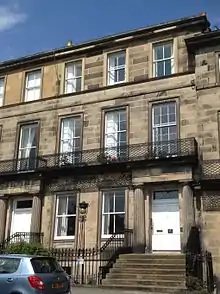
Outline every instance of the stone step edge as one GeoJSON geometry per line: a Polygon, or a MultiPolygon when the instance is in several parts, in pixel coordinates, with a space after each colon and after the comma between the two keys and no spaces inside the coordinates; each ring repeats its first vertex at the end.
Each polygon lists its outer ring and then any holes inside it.
{"type": "Polygon", "coordinates": [[[143,274],[135,273],[127,273],[121,272],[119,273],[109,272],[108,275],[109,278],[112,275],[116,275],[120,277],[121,275],[125,276],[129,276],[129,278],[135,276],[139,275],[143,276],[143,275],[147,277],[148,275],[149,277],[161,278],[165,277],[184,278],[185,280],[186,276],[185,274],[181,275],[178,275],[178,277],[174,277],[173,274],[159,274],[155,275],[154,273],[143,274]]]}
{"type": "Polygon", "coordinates": [[[129,285],[122,285],[124,284],[118,285],[113,284],[109,285],[105,285],[103,284],[98,287],[99,288],[104,288],[113,289],[111,288],[118,289],[132,290],[147,291],[145,290],[153,292],[151,291],[154,289],[160,290],[155,292],[158,292],[163,293],[164,290],[165,292],[168,290],[173,292],[168,292],[173,294],[177,293],[179,294],[182,293],[186,293],[183,291],[186,291],[186,288],[182,286],[168,286],[170,287],[158,285],[157,286],[151,285],[139,285],[135,286],[129,285]]]}
{"type": "MultiPolygon", "coordinates": [[[[158,280],[157,278],[156,282],[154,279],[129,279],[129,283],[130,282],[136,283],[140,281],[143,283],[147,283],[150,282],[157,283],[161,282],[162,283],[185,283],[185,279],[181,280],[183,281],[171,280],[158,280]]],[[[117,282],[123,281],[127,281],[127,279],[126,278],[122,278],[122,279],[108,277],[108,278],[104,280],[106,281],[110,281],[111,283],[112,279],[114,281],[119,281],[117,282]]]]}

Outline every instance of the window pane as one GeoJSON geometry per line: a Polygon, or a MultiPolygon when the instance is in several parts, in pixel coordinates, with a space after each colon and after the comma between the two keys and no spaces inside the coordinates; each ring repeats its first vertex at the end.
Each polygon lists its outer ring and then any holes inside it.
{"type": "Polygon", "coordinates": [[[23,209],[32,208],[32,200],[19,200],[21,201],[17,201],[16,209],[23,209]]]}
{"type": "Polygon", "coordinates": [[[67,221],[66,217],[59,217],[57,220],[57,236],[66,236],[67,221]]]}
{"type": "Polygon", "coordinates": [[[160,129],[160,135],[161,141],[168,141],[169,140],[168,127],[163,127],[161,128],[160,129]]]}
{"type": "Polygon", "coordinates": [[[1,78],[0,81],[0,97],[3,98],[4,92],[4,78],[1,78]]]}
{"type": "Polygon", "coordinates": [[[176,140],[177,138],[177,126],[170,126],[169,129],[169,140],[176,140]]]}
{"type": "Polygon", "coordinates": [[[154,53],[155,51],[155,60],[163,59],[163,46],[155,46],[154,53]]]}
{"type": "Polygon", "coordinates": [[[116,214],[115,217],[115,233],[119,233],[119,234],[124,232],[124,219],[125,215],[123,214],[116,214]]]}
{"type": "Polygon", "coordinates": [[[37,154],[37,150],[34,146],[34,148],[31,148],[29,152],[30,161],[31,159],[32,161],[32,163],[33,165],[36,159],[37,154]]]}
{"type": "Polygon", "coordinates": [[[68,217],[67,220],[67,236],[75,236],[75,223],[76,217],[74,216],[70,216],[72,217],[68,217]]]}
{"type": "Polygon", "coordinates": [[[126,139],[126,132],[123,132],[119,133],[119,144],[120,146],[126,144],[127,140],[126,139]]]}
{"type": "Polygon", "coordinates": [[[154,194],[154,198],[155,200],[166,199],[178,199],[178,191],[176,190],[172,190],[174,191],[155,191],[154,194]]]}
{"type": "Polygon", "coordinates": [[[75,65],[75,75],[76,77],[80,77],[82,74],[82,63],[81,62],[77,62],[75,65]]]}
{"type": "Polygon", "coordinates": [[[26,148],[28,146],[29,138],[29,128],[25,126],[26,127],[22,127],[21,130],[21,137],[20,144],[20,148],[26,148]]]}
{"type": "Polygon", "coordinates": [[[81,91],[81,78],[76,78],[75,83],[75,91],[81,91]]]}
{"type": "Polygon", "coordinates": [[[59,197],[58,198],[58,215],[62,215],[64,214],[65,216],[66,212],[67,198],[68,197],[63,196],[63,197],[61,196],[59,197]]]}
{"type": "Polygon", "coordinates": [[[66,77],[64,78],[69,79],[70,79],[74,77],[74,67],[73,63],[68,63],[70,64],[66,64],[66,77]]]}
{"type": "Polygon", "coordinates": [[[117,80],[118,78],[117,82],[121,82],[125,80],[125,68],[121,68],[123,69],[119,69],[117,74],[118,76],[118,77],[117,80]]]}
{"type": "Polygon", "coordinates": [[[165,62],[165,75],[171,75],[172,74],[171,63],[171,59],[167,60],[165,62]]]}
{"type": "Polygon", "coordinates": [[[76,214],[76,197],[74,196],[69,196],[68,199],[68,214],[76,214]]]}
{"type": "Polygon", "coordinates": [[[125,211],[124,204],[125,206],[125,201],[124,192],[122,195],[118,194],[116,194],[115,203],[115,211],[118,212],[123,212],[125,211]]]}
{"type": "Polygon", "coordinates": [[[156,70],[156,75],[157,77],[161,77],[164,76],[164,61],[158,61],[157,63],[156,61],[155,67],[156,65],[156,69],[155,72],[156,70]]]}
{"type": "Polygon", "coordinates": [[[14,273],[18,270],[20,263],[21,259],[19,258],[13,258],[1,257],[0,260],[0,274],[10,274],[14,273]]]}
{"type": "Polygon", "coordinates": [[[57,262],[54,258],[46,257],[39,257],[31,259],[31,263],[33,267],[35,273],[39,274],[52,273],[55,271],[58,272],[64,272],[64,271],[60,265],[57,262]]]}
{"type": "Polygon", "coordinates": [[[125,64],[125,54],[121,54],[123,55],[119,55],[118,60],[118,66],[126,65],[125,64]]]}
{"type": "Polygon", "coordinates": [[[114,232],[114,215],[110,214],[112,215],[104,215],[103,218],[103,234],[106,235],[113,234],[114,232]]]}
{"type": "Polygon", "coordinates": [[[104,213],[114,212],[114,193],[110,192],[106,193],[104,193],[104,213]]]}
{"type": "Polygon", "coordinates": [[[165,44],[164,47],[164,58],[170,58],[172,55],[172,44],[165,44]]]}

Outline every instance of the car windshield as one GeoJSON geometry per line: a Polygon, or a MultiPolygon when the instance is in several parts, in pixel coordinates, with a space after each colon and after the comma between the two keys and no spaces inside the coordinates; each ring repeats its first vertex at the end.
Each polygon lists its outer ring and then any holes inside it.
{"type": "Polygon", "coordinates": [[[35,258],[31,259],[31,261],[33,268],[34,272],[39,274],[42,273],[49,273],[58,272],[62,272],[64,271],[60,265],[57,262],[54,258],[46,257],[44,258],[35,258]]]}
{"type": "Polygon", "coordinates": [[[19,258],[14,258],[0,257],[0,274],[10,274],[16,272],[19,266],[20,262],[21,259],[19,258]]]}

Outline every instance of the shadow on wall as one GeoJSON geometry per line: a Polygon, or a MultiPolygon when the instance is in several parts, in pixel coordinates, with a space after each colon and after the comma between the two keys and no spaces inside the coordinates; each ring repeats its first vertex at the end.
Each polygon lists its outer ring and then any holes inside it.
{"type": "Polygon", "coordinates": [[[196,226],[191,227],[189,235],[185,249],[186,257],[186,283],[188,290],[193,291],[199,291],[199,293],[213,293],[215,286],[213,271],[212,256],[210,252],[202,250],[201,242],[200,227],[196,226]]]}

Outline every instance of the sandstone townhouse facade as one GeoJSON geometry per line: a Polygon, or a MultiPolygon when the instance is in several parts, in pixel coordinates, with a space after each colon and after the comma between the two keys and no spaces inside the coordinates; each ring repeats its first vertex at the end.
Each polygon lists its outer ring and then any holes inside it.
{"type": "Polygon", "coordinates": [[[183,251],[187,243],[191,228],[197,224],[201,227],[203,247],[213,253],[215,271],[220,273],[219,231],[220,217],[218,172],[220,176],[219,153],[219,125],[220,93],[219,48],[220,31],[211,31],[206,15],[202,14],[92,41],[55,50],[0,63],[0,242],[18,232],[43,233],[43,246],[74,248],[77,244],[79,232],[78,207],[83,200],[88,204],[85,241],[86,248],[98,246],[114,233],[123,232],[125,228],[133,229],[134,243],[138,252],[183,251]]]}

